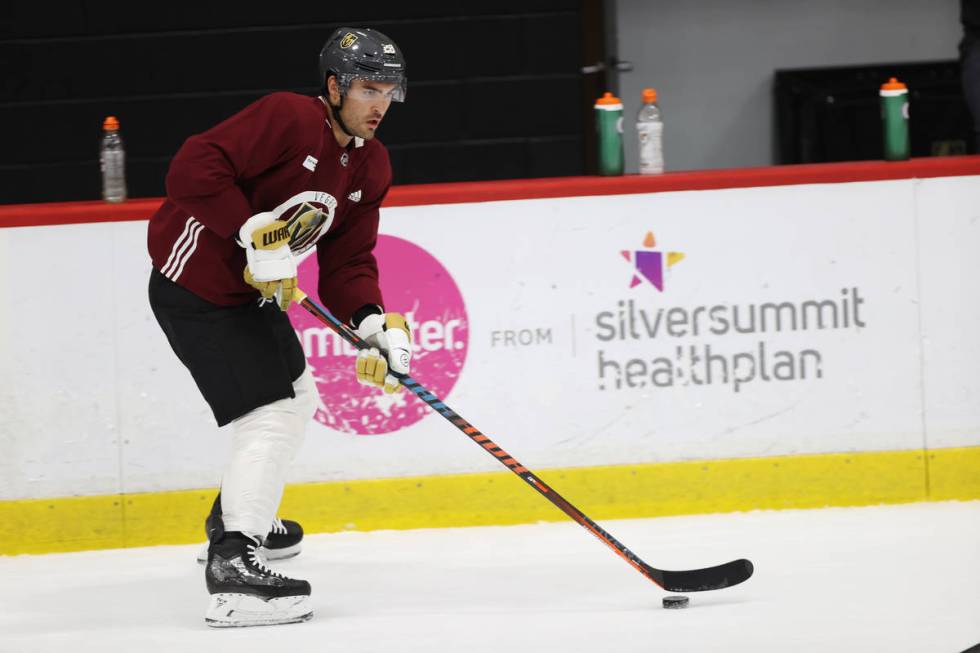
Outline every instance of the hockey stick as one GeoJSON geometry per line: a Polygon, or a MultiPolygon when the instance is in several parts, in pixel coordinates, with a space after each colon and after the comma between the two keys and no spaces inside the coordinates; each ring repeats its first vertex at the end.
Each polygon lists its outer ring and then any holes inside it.
{"type": "MultiPolygon", "coordinates": [[[[753,564],[747,559],[735,560],[718,566],[700,569],[675,571],[658,569],[647,564],[616,539],[524,467],[520,463],[456,413],[409,375],[394,374],[406,388],[444,417],[472,440],[492,454],[504,465],[572,519],[588,530],[628,563],[649,579],[665,590],[677,592],[691,592],[720,589],[738,584],[748,579],[753,574],[753,564]]],[[[369,346],[349,328],[297,288],[297,301],[305,309],[357,349],[364,349],[369,346]]]]}

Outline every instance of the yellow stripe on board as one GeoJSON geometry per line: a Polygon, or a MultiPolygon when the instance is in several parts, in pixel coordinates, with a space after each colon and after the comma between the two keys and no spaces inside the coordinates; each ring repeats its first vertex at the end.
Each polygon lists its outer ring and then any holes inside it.
{"type": "MultiPolygon", "coordinates": [[[[540,478],[595,520],[749,510],[852,506],[936,500],[980,500],[980,446],[922,451],[868,452],[542,470],[540,478]]],[[[560,521],[568,518],[511,472],[302,484],[287,487],[280,514],[300,521],[308,532],[515,524],[542,521],[560,521]]],[[[0,501],[0,554],[42,553],[199,542],[204,540],[203,521],[210,508],[215,489],[106,496],[0,501]]]]}

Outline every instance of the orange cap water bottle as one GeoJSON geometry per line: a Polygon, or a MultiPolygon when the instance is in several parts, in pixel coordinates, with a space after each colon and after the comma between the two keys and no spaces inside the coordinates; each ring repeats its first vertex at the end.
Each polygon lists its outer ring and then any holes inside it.
{"type": "Polygon", "coordinates": [[[883,148],[885,160],[907,160],[910,156],[908,89],[905,84],[892,77],[880,87],[880,97],[883,133],[883,148]]]}
{"type": "Polygon", "coordinates": [[[595,102],[596,124],[598,135],[598,173],[605,176],[622,175],[624,171],[624,159],[622,135],[623,131],[623,102],[609,91],[595,102]]]}

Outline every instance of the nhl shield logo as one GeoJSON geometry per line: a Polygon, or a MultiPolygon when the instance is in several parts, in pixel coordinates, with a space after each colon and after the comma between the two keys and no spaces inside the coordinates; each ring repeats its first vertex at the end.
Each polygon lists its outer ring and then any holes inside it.
{"type": "Polygon", "coordinates": [[[340,48],[345,49],[349,48],[354,45],[358,38],[355,34],[351,33],[347,33],[343,38],[340,43],[340,48]]]}
{"type": "Polygon", "coordinates": [[[349,162],[349,156],[347,152],[343,152],[340,158],[340,162],[342,166],[347,167],[349,162]]]}

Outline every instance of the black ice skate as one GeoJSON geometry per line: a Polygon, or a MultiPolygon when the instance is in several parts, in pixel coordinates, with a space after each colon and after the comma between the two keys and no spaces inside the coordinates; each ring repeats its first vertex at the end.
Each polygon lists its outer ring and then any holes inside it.
{"type": "Polygon", "coordinates": [[[211,627],[238,627],[295,623],[312,619],[311,585],[306,581],[289,578],[269,569],[262,558],[259,540],[238,532],[225,532],[219,527],[212,534],[205,571],[206,584],[211,597],[205,620],[211,627]]]}
{"type": "MultiPolygon", "coordinates": [[[[304,535],[304,531],[299,523],[295,521],[276,518],[273,523],[262,545],[261,552],[266,560],[280,560],[293,557],[299,554],[302,548],[301,543],[304,535]]],[[[219,493],[205,522],[205,530],[210,542],[214,516],[221,516],[222,512],[219,493]]],[[[202,564],[207,561],[209,544],[205,543],[198,553],[197,561],[202,564]]]]}

